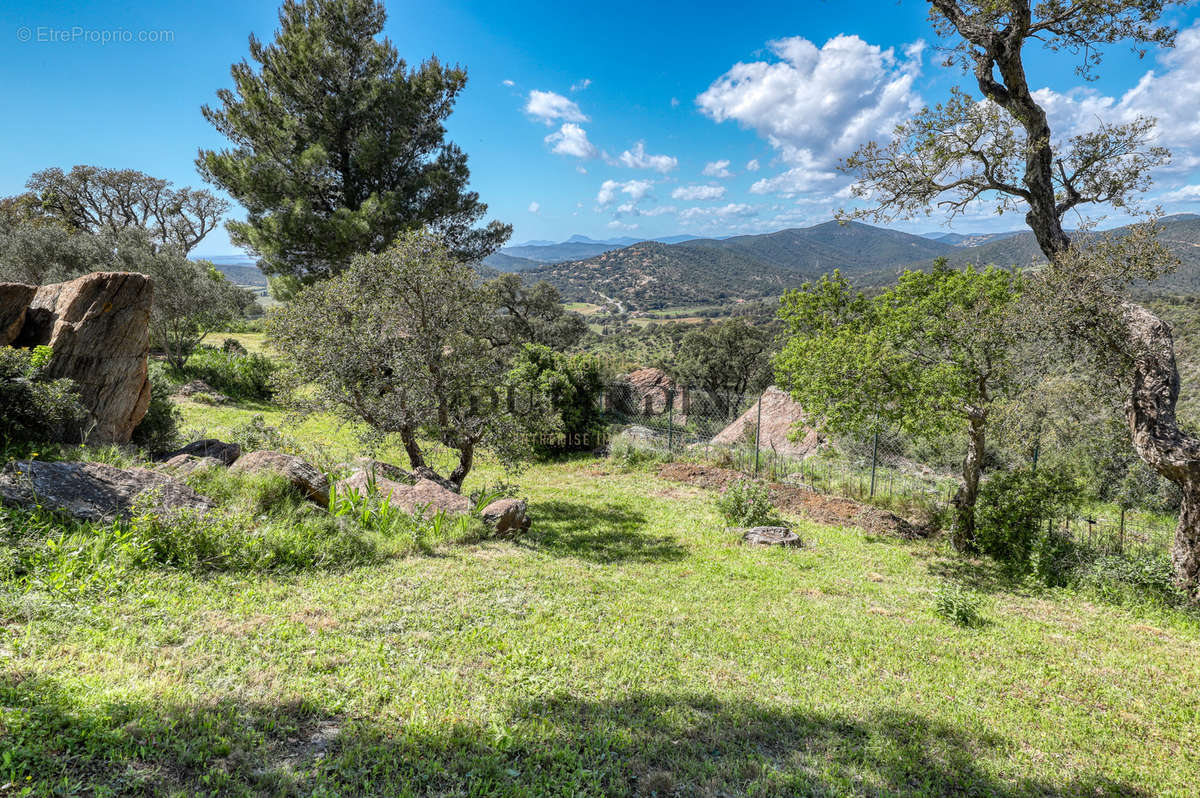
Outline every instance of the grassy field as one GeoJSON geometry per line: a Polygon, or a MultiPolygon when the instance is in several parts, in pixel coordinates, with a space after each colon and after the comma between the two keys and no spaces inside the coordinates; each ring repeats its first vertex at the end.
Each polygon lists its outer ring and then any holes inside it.
{"type": "MultiPolygon", "coordinates": [[[[457,544],[353,568],[201,576],[164,568],[140,571],[110,592],[84,602],[42,592],[4,593],[0,716],[0,794],[537,795],[1194,795],[1200,755],[1200,629],[1194,617],[1171,610],[1123,609],[1005,582],[986,563],[954,557],[938,542],[869,537],[856,528],[826,528],[793,518],[807,546],[796,551],[747,548],[723,528],[708,491],[659,479],[652,470],[623,471],[603,460],[581,459],[534,466],[512,479],[529,499],[534,526],[525,539],[457,544]],[[983,626],[959,628],[932,612],[934,592],[945,582],[964,583],[983,596],[983,626]]],[[[273,409],[185,405],[188,422],[220,433],[261,412],[270,423],[287,424],[273,409]]],[[[316,418],[287,431],[340,453],[356,447],[351,431],[316,418]]],[[[468,481],[467,490],[504,476],[486,464],[468,481]]]]}

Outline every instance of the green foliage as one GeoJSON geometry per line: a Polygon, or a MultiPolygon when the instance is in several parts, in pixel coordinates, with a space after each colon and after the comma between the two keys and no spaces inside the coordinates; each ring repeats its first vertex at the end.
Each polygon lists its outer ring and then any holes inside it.
{"type": "Polygon", "coordinates": [[[552,430],[550,414],[529,407],[520,414],[504,413],[497,390],[504,385],[506,366],[485,335],[493,310],[471,267],[455,260],[440,240],[425,232],[403,235],[392,248],[382,254],[358,256],[344,274],[310,286],[270,316],[268,334],[273,348],[283,354],[282,385],[293,406],[303,411],[327,410],[353,421],[365,423],[376,437],[394,434],[401,438],[413,470],[428,468],[425,452],[431,440],[459,452],[459,462],[447,479],[458,487],[472,467],[477,448],[488,449],[511,467],[529,456],[529,435],[552,430]]]}
{"type": "MultiPolygon", "coordinates": [[[[1063,467],[1044,466],[1036,470],[1031,467],[999,472],[991,476],[982,486],[976,516],[976,545],[984,552],[996,559],[1018,569],[1028,569],[1034,561],[1034,554],[1039,538],[1047,534],[1047,522],[1072,516],[1078,509],[1082,498],[1079,483],[1073,474],[1063,467]]],[[[1038,568],[1048,573],[1048,563],[1059,556],[1051,541],[1038,548],[1038,568]]]]}
{"type": "Polygon", "coordinates": [[[79,440],[82,432],[83,411],[70,379],[48,379],[44,373],[52,354],[50,347],[38,347],[31,350],[0,346],[0,438],[5,448],[40,442],[79,440]]]}
{"type": "Polygon", "coordinates": [[[172,400],[173,384],[162,364],[151,362],[149,372],[149,377],[151,388],[151,399],[146,413],[132,433],[132,442],[153,452],[163,452],[174,448],[179,442],[179,426],[182,421],[182,415],[172,400]]]}
{"type": "Polygon", "coordinates": [[[1143,604],[1156,604],[1162,606],[1181,606],[1187,604],[1187,596],[1177,586],[1170,558],[1165,553],[1111,554],[1098,555],[1080,563],[1072,577],[1074,587],[1105,602],[1117,605],[1132,606],[1143,604]]]}
{"type": "Polygon", "coordinates": [[[606,432],[599,401],[604,384],[602,368],[594,355],[565,355],[542,345],[528,344],[520,350],[506,378],[507,383],[517,406],[516,413],[526,412],[526,398],[531,397],[529,412],[544,412],[543,402],[548,399],[550,412],[553,416],[551,430],[534,439],[534,446],[543,453],[596,449],[602,443],[606,432]]]}
{"type": "Polygon", "coordinates": [[[260,255],[262,267],[269,275],[290,275],[310,281],[341,273],[355,254],[384,251],[399,234],[422,228],[438,229],[458,258],[475,262],[496,249],[511,234],[511,227],[493,222],[480,231],[471,227],[487,209],[470,190],[466,154],[445,139],[444,123],[466,81],[465,69],[445,66],[433,57],[413,69],[407,66],[389,40],[379,38],[387,16],[383,4],[369,0],[286,0],[279,11],[279,26],[273,43],[250,37],[250,57],[258,69],[243,61],[233,66],[234,90],[219,90],[220,108],[204,107],[204,117],[233,144],[229,150],[201,152],[196,164],[203,177],[224,189],[247,209],[247,220],[227,222],[232,242],[260,255]]]}
{"type": "Polygon", "coordinates": [[[564,308],[558,291],[545,281],[525,286],[519,274],[506,274],[485,283],[484,290],[488,302],[498,310],[492,317],[492,329],[486,333],[493,345],[502,350],[514,350],[525,344],[536,344],[560,351],[565,351],[575,346],[587,331],[587,324],[580,315],[564,308]]]}
{"type": "Polygon", "coordinates": [[[273,394],[272,378],[278,368],[275,360],[259,353],[242,354],[212,347],[203,346],[196,349],[188,359],[182,372],[187,379],[200,379],[221,393],[232,398],[248,400],[269,400],[273,394]]]}
{"type": "Polygon", "coordinates": [[[609,459],[623,468],[634,468],[648,464],[664,462],[669,459],[667,454],[640,437],[628,434],[628,432],[619,432],[611,438],[609,445],[609,459]]]}
{"type": "Polygon", "coordinates": [[[164,353],[169,363],[180,370],[208,333],[227,325],[230,321],[243,315],[243,309],[253,301],[249,294],[229,281],[208,261],[191,261],[171,251],[147,254],[137,268],[154,279],[154,296],[150,326],[153,345],[164,353]]]}
{"type": "Polygon", "coordinates": [[[937,590],[934,597],[934,609],[935,613],[957,625],[968,628],[981,627],[987,623],[981,611],[982,601],[980,596],[956,583],[943,583],[937,590]]]}
{"type": "Polygon", "coordinates": [[[263,415],[257,413],[247,421],[234,428],[228,436],[229,442],[236,443],[245,451],[269,450],[295,454],[299,454],[302,448],[298,441],[284,433],[276,427],[267,424],[263,415]]]}
{"type": "Polygon", "coordinates": [[[871,299],[853,289],[839,272],[784,295],[779,309],[789,337],[776,360],[776,378],[808,411],[822,418],[831,431],[865,429],[880,417],[909,433],[933,434],[961,427],[970,407],[985,412],[990,402],[1014,387],[1015,331],[1009,317],[1019,293],[1019,277],[996,267],[956,271],[939,262],[931,272],[904,271],[895,287],[871,299]]]}
{"type": "Polygon", "coordinates": [[[716,507],[729,525],[739,527],[767,526],[781,524],[779,514],[771,503],[769,488],[765,482],[747,479],[740,479],[728,485],[716,501],[716,507]]]}
{"type": "Polygon", "coordinates": [[[716,402],[720,417],[731,417],[738,399],[748,393],[759,393],[772,382],[771,354],[771,338],[768,329],[754,326],[744,319],[736,318],[694,328],[685,334],[681,341],[672,372],[679,384],[709,392],[716,402]]]}

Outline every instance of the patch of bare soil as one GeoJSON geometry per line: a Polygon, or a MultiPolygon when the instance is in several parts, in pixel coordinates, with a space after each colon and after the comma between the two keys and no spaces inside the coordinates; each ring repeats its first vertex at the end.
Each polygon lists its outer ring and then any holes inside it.
{"type": "MultiPolygon", "coordinates": [[[[871,534],[886,535],[910,539],[928,537],[931,531],[913,524],[889,511],[845,498],[820,494],[798,485],[773,483],[769,485],[772,504],[779,509],[804,516],[817,523],[832,526],[856,526],[871,534]]],[[[657,474],[662,478],[719,490],[744,476],[738,471],[690,463],[672,463],[664,466],[657,474]]]]}
{"type": "Polygon", "coordinates": [[[677,462],[664,465],[657,475],[662,478],[694,485],[706,488],[723,489],[732,483],[744,477],[741,473],[733,470],[690,463],[677,462]]]}

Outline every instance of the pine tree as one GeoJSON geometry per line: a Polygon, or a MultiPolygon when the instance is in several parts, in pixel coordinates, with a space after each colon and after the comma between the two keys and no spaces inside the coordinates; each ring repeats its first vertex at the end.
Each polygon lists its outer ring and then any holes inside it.
{"type": "Polygon", "coordinates": [[[467,190],[469,174],[465,152],[446,140],[444,123],[467,79],[465,69],[443,65],[434,57],[410,69],[387,38],[379,38],[387,15],[381,3],[367,0],[286,0],[279,12],[280,27],[270,45],[250,36],[249,50],[256,67],[244,60],[231,68],[235,88],[219,90],[220,108],[204,107],[203,114],[233,144],[229,150],[201,150],[196,164],[204,178],[228,192],[248,211],[246,220],[226,223],[232,242],[257,254],[266,274],[309,282],[341,273],[355,254],[383,251],[403,232],[424,227],[442,238],[455,256],[465,261],[481,260],[508,239],[512,227],[493,221],[481,229],[472,227],[487,212],[477,193],[467,190]]]}

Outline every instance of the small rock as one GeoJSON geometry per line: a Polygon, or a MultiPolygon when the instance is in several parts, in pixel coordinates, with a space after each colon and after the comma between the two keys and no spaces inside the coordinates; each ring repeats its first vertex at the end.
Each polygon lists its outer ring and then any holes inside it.
{"type": "Polygon", "coordinates": [[[481,514],[482,519],[499,535],[522,533],[528,530],[530,525],[530,520],[526,514],[527,506],[525,501],[513,498],[504,498],[495,501],[485,507],[481,514]]]}
{"type": "Polygon", "coordinates": [[[135,506],[153,491],[154,497],[147,508],[165,512],[184,510],[209,511],[216,505],[184,484],[161,473],[141,468],[122,469],[101,463],[87,462],[63,462],[17,461],[6,466],[0,474],[0,503],[30,509],[39,506],[65,513],[77,519],[87,521],[105,521],[130,516],[135,506]]]}
{"type": "Polygon", "coordinates": [[[241,447],[234,443],[226,443],[216,439],[203,439],[192,442],[177,450],[161,455],[160,460],[168,461],[181,455],[189,455],[202,458],[213,458],[228,466],[233,464],[241,455],[241,447]]]}
{"type": "Polygon", "coordinates": [[[744,532],[742,538],[745,543],[755,545],[773,545],[793,547],[801,546],[802,542],[799,536],[786,527],[778,526],[761,526],[751,528],[744,532]]]}
{"type": "Polygon", "coordinates": [[[214,388],[202,380],[197,379],[187,382],[178,389],[177,394],[184,397],[189,397],[206,398],[210,403],[217,404],[224,404],[230,401],[228,397],[222,394],[214,388]]]}
{"type": "Polygon", "coordinates": [[[323,507],[327,507],[329,499],[329,487],[327,479],[319,470],[298,456],[267,450],[263,450],[245,454],[237,459],[230,470],[241,472],[273,472],[283,475],[308,498],[323,507]]]}
{"type": "Polygon", "coordinates": [[[214,457],[198,457],[188,454],[180,454],[159,465],[160,470],[168,471],[177,476],[183,476],[199,470],[210,468],[223,468],[227,465],[214,457]]]}

